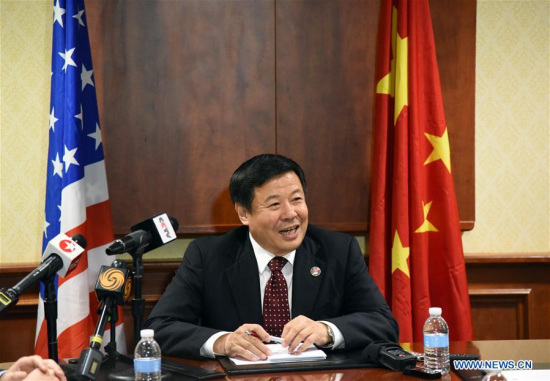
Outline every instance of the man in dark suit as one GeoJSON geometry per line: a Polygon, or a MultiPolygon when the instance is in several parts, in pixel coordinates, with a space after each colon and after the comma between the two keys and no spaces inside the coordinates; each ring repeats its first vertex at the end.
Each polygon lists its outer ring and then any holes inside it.
{"type": "Polygon", "coordinates": [[[397,324],[378,288],[370,277],[357,241],[349,235],[327,231],[308,224],[305,175],[297,163],[281,155],[263,154],[252,158],[241,165],[232,175],[229,188],[236,211],[243,226],[220,236],[200,238],[191,243],[172,281],[146,321],[145,326],[155,330],[155,336],[166,356],[211,357],[215,355],[240,356],[249,360],[264,359],[271,353],[263,342],[268,342],[270,335],[279,335],[284,339],[283,346],[300,351],[312,344],[336,350],[362,349],[371,342],[385,340],[398,341],[397,324]],[[285,258],[279,268],[271,267],[271,260],[279,262],[281,257],[285,258]],[[279,313],[281,318],[272,318],[279,313]]]}

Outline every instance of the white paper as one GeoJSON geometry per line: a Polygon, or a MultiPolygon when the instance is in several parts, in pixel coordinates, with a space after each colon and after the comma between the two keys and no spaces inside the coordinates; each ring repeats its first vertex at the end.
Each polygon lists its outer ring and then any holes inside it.
{"type": "Polygon", "coordinates": [[[283,348],[281,344],[267,344],[266,346],[271,349],[272,353],[267,360],[263,360],[251,361],[239,358],[230,357],[230,360],[236,365],[249,365],[264,364],[275,363],[290,362],[313,361],[323,360],[326,359],[326,355],[322,350],[318,349],[314,346],[312,346],[300,354],[289,353],[288,348],[283,348]]]}

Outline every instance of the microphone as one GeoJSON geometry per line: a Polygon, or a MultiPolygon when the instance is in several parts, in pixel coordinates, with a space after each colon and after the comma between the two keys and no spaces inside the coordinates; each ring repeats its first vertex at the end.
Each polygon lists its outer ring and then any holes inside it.
{"type": "Polygon", "coordinates": [[[102,266],[98,275],[95,289],[98,299],[101,303],[99,311],[100,317],[97,323],[96,330],[91,339],[90,348],[95,349],[99,349],[102,343],[105,327],[112,309],[117,305],[124,305],[131,295],[132,285],[132,278],[129,270],[128,270],[125,262],[120,260],[114,260],[110,266],[102,266]]]}
{"type": "MultiPolygon", "coordinates": [[[[130,296],[132,287],[132,278],[125,262],[120,260],[114,260],[110,266],[102,266],[99,273],[95,288],[97,296],[101,303],[98,313],[99,317],[94,334],[91,338],[90,346],[82,351],[80,356],[75,374],[79,379],[88,380],[95,380],[104,358],[104,354],[100,351],[107,322],[111,320],[111,330],[114,330],[116,321],[113,316],[117,305],[124,305],[130,296]]],[[[115,332],[111,332],[113,340],[115,332]]]]}
{"type": "Polygon", "coordinates": [[[104,301],[108,298],[113,298],[117,305],[124,305],[130,297],[132,288],[132,278],[125,262],[121,260],[116,260],[112,262],[111,266],[102,266],[99,273],[95,289],[97,296],[100,301],[104,301]]]}
{"type": "Polygon", "coordinates": [[[131,227],[132,233],[114,241],[106,250],[107,255],[113,255],[125,253],[130,253],[139,250],[143,250],[143,253],[148,252],[176,239],[176,231],[179,226],[178,221],[174,218],[164,213],[152,217],[141,222],[131,227]]]}
{"type": "Polygon", "coordinates": [[[37,282],[51,277],[57,274],[64,278],[75,269],[86,246],[86,240],[82,235],[78,234],[74,235],[70,238],[64,234],[59,234],[48,243],[43,260],[39,266],[14,286],[7,289],[0,289],[0,312],[13,304],[17,303],[20,295],[37,282]]]}

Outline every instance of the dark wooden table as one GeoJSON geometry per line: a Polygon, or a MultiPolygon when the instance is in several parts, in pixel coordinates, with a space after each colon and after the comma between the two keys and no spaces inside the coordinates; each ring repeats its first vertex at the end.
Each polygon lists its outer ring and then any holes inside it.
{"type": "MultiPolygon", "coordinates": [[[[532,360],[534,369],[550,369],[550,340],[498,340],[491,341],[452,342],[450,346],[451,353],[472,353],[479,354],[481,360],[532,360]]],[[[354,369],[310,370],[275,373],[264,373],[240,375],[226,375],[224,380],[237,381],[327,381],[384,380],[420,380],[420,378],[407,376],[402,373],[380,368],[352,368],[354,369]]],[[[169,359],[205,369],[223,372],[225,371],[217,360],[200,361],[196,360],[168,358],[169,359]]],[[[422,352],[423,348],[421,343],[408,344],[406,343],[401,346],[406,350],[422,352]]],[[[441,379],[444,381],[461,379],[456,373],[452,372],[441,379]]],[[[12,363],[1,363],[0,368],[7,368],[12,363]]]]}
{"type": "MultiPolygon", "coordinates": [[[[451,353],[474,353],[479,354],[482,360],[532,360],[539,368],[550,369],[550,340],[499,340],[492,341],[452,342],[450,346],[451,353]]],[[[379,368],[356,368],[352,369],[317,370],[293,372],[240,375],[226,375],[226,380],[237,381],[324,381],[385,380],[420,380],[420,378],[404,375],[403,373],[379,368]]],[[[180,359],[178,360],[191,365],[222,372],[224,371],[217,360],[203,361],[180,359]]],[[[423,347],[421,343],[401,344],[404,349],[423,353],[423,347]]],[[[452,372],[441,379],[446,380],[462,380],[456,373],[452,372]]]]}

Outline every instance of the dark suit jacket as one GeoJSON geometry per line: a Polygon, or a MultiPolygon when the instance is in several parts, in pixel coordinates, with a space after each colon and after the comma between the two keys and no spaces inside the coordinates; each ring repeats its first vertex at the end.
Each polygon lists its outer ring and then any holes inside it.
{"type": "MultiPolygon", "coordinates": [[[[221,236],[200,238],[190,244],[173,279],[145,322],[145,327],[155,329],[155,335],[164,355],[183,357],[199,357],[200,348],[210,336],[222,330],[233,331],[245,323],[262,324],[262,310],[258,269],[247,226],[242,226],[221,236]]],[[[291,318],[304,315],[314,320],[325,320],[334,323],[345,337],[345,350],[363,348],[372,341],[387,340],[396,342],[398,338],[398,326],[378,288],[369,275],[357,241],[349,235],[326,231],[309,224],[305,238],[296,253],[293,270],[293,289],[291,318]],[[320,276],[311,276],[310,269],[315,266],[321,269],[320,276]]]]}

